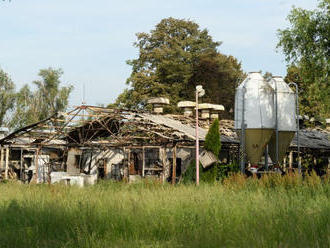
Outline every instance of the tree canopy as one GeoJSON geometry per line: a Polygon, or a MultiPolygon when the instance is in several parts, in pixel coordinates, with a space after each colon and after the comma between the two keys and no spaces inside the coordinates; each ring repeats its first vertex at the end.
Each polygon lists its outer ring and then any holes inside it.
{"type": "Polygon", "coordinates": [[[330,0],[321,0],[317,9],[313,10],[307,10],[294,7],[287,18],[290,24],[288,28],[278,31],[279,41],[277,47],[282,49],[289,64],[288,69],[288,74],[286,78],[287,82],[296,80],[300,88],[300,103],[302,113],[310,116],[319,117],[327,117],[330,113],[330,0]]]}
{"type": "Polygon", "coordinates": [[[189,20],[170,18],[165,18],[149,33],[137,33],[137,40],[133,45],[139,49],[139,55],[137,59],[126,61],[132,68],[132,72],[126,83],[131,86],[123,92],[117,99],[116,104],[123,107],[130,108],[145,108],[147,99],[152,96],[167,96],[170,100],[172,110],[176,110],[176,105],[179,100],[194,100],[194,89],[197,84],[202,84],[206,90],[206,95],[203,101],[208,101],[225,105],[227,111],[233,106],[235,86],[237,81],[243,74],[240,63],[234,57],[221,54],[217,49],[221,43],[213,40],[206,29],[200,29],[199,25],[194,22],[189,20]]]}
{"type": "Polygon", "coordinates": [[[0,70],[0,126],[4,125],[5,118],[8,111],[12,109],[14,105],[15,86],[8,74],[6,73],[1,69],[0,70]]]}
{"type": "Polygon", "coordinates": [[[64,111],[67,109],[69,96],[73,88],[72,86],[64,87],[59,86],[61,83],[60,78],[64,72],[60,69],[49,68],[40,70],[39,75],[42,79],[32,82],[37,87],[35,91],[32,91],[28,85],[23,86],[16,94],[14,105],[14,109],[12,117],[8,125],[13,128],[18,128],[44,119],[57,112],[64,111]]]}

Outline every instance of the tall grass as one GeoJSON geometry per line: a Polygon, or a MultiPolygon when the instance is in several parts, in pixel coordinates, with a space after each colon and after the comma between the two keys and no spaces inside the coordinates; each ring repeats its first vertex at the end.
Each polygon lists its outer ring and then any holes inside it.
{"type": "Polygon", "coordinates": [[[160,247],[330,247],[330,185],[328,179],[322,181],[313,175],[303,179],[298,176],[269,176],[262,179],[246,179],[240,175],[233,175],[222,183],[213,185],[203,184],[198,187],[191,185],[170,186],[148,181],[137,184],[130,184],[106,182],[85,188],[69,187],[62,185],[22,185],[10,183],[0,185],[0,247],[160,247]]]}

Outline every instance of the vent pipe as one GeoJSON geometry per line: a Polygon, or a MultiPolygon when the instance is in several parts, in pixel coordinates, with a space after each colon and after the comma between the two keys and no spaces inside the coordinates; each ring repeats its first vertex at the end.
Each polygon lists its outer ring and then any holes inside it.
{"type": "Polygon", "coordinates": [[[326,121],[326,129],[330,131],[330,118],[327,118],[326,121]]]}
{"type": "Polygon", "coordinates": [[[152,104],[153,112],[154,113],[159,114],[163,113],[163,109],[164,105],[169,105],[169,103],[170,103],[168,98],[160,97],[153,97],[155,98],[150,98],[147,102],[148,104],[152,104]]]}
{"type": "Polygon", "coordinates": [[[185,117],[189,117],[193,116],[193,109],[195,108],[196,104],[195,102],[189,101],[181,101],[176,105],[180,108],[183,108],[184,114],[185,117]]]}
{"type": "Polygon", "coordinates": [[[204,119],[209,119],[210,117],[210,111],[212,110],[213,106],[213,104],[205,103],[201,103],[203,104],[199,104],[198,107],[201,112],[201,117],[199,118],[204,119]]]}
{"type": "Polygon", "coordinates": [[[223,105],[215,104],[211,104],[213,105],[211,111],[210,119],[213,120],[215,119],[219,119],[219,113],[220,111],[224,111],[225,109],[223,105]]]}

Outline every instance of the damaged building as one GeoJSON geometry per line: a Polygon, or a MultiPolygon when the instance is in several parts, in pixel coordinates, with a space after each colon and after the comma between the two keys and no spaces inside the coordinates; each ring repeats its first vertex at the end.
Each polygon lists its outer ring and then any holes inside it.
{"type": "MultiPolygon", "coordinates": [[[[27,183],[32,182],[54,182],[63,181],[67,183],[88,184],[94,183],[96,179],[108,179],[133,181],[148,177],[157,178],[162,181],[178,181],[195,155],[195,133],[194,118],[186,115],[168,115],[162,114],[162,103],[155,103],[152,113],[88,106],[79,106],[70,112],[53,115],[47,119],[20,129],[8,135],[0,140],[1,150],[1,165],[3,178],[17,178],[27,183]]],[[[229,137],[222,136],[223,150],[226,162],[235,158],[238,146],[237,141],[229,137]]],[[[208,129],[199,126],[199,138],[203,143],[208,129]]],[[[215,109],[211,118],[217,118],[215,109]]],[[[211,121],[208,116],[204,123],[211,121]]]]}
{"type": "MultiPolygon", "coordinates": [[[[55,114],[46,119],[15,131],[9,134],[2,131],[2,137],[0,137],[0,163],[1,175],[3,179],[15,178],[27,183],[54,183],[58,182],[81,185],[93,184],[99,179],[106,179],[121,180],[129,182],[136,181],[142,178],[155,178],[162,181],[178,182],[185,171],[195,156],[195,118],[193,117],[194,103],[185,101],[177,105],[183,109],[184,115],[163,114],[163,107],[170,102],[165,98],[157,98],[149,101],[153,106],[152,113],[137,111],[81,105],[69,112],[55,114]]],[[[227,164],[238,161],[239,147],[239,140],[233,128],[233,120],[220,120],[220,128],[222,148],[219,158],[215,158],[201,150],[203,166],[207,166],[217,159],[222,163],[227,164]]],[[[300,134],[300,144],[302,151],[325,159],[329,158],[330,150],[329,133],[325,131],[314,131],[302,130],[300,134]]],[[[200,104],[200,116],[199,139],[203,147],[209,124],[216,118],[223,109],[222,105],[200,104]]],[[[296,137],[291,145],[287,161],[288,166],[294,166],[296,146],[296,137]]]]}

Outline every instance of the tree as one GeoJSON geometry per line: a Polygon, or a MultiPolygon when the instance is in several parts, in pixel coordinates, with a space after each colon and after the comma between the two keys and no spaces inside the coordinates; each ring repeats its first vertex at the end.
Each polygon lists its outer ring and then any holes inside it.
{"type": "Polygon", "coordinates": [[[68,99],[71,92],[73,88],[72,86],[64,87],[60,87],[61,82],[59,78],[63,75],[63,71],[60,69],[56,69],[58,70],[50,68],[46,69],[40,70],[39,75],[42,79],[32,82],[37,86],[37,90],[36,94],[38,98],[40,105],[38,112],[38,119],[41,120],[46,118],[50,115],[61,111],[65,111],[68,105],[68,99]]]}
{"type": "Polygon", "coordinates": [[[14,106],[13,108],[14,110],[9,122],[9,126],[14,129],[22,127],[35,122],[38,120],[36,114],[38,106],[35,100],[34,94],[30,89],[28,85],[24,85],[15,95],[14,106]]]}
{"type": "MultiPolygon", "coordinates": [[[[209,129],[207,134],[205,138],[204,149],[211,152],[212,152],[218,159],[221,148],[221,144],[219,126],[219,120],[215,119],[209,129]]],[[[201,181],[208,182],[213,182],[219,179],[223,176],[221,172],[222,172],[220,164],[217,162],[207,168],[201,168],[201,181]]]]}
{"type": "Polygon", "coordinates": [[[171,110],[176,110],[176,105],[179,100],[193,100],[195,85],[200,84],[205,86],[208,95],[205,100],[223,104],[228,108],[233,106],[235,86],[237,80],[242,74],[241,65],[234,57],[221,54],[217,50],[221,43],[214,41],[206,29],[201,30],[197,24],[191,21],[182,19],[167,18],[162,20],[150,33],[137,33],[137,41],[133,45],[139,49],[139,58],[127,61],[132,68],[132,72],[126,83],[131,87],[125,90],[117,99],[116,104],[123,107],[132,108],[145,108],[147,99],[152,96],[165,96],[170,98],[171,106],[171,110]]]}
{"type": "Polygon", "coordinates": [[[63,73],[61,69],[48,68],[46,69],[40,70],[39,75],[42,79],[32,82],[38,87],[33,93],[27,84],[17,93],[15,104],[15,112],[13,117],[11,121],[11,126],[17,128],[39,121],[45,119],[53,114],[58,112],[65,111],[68,105],[69,96],[73,88],[72,86],[64,87],[60,87],[61,82],[60,79],[63,73]]]}
{"type": "Polygon", "coordinates": [[[313,111],[314,113],[315,109],[310,103],[311,99],[310,97],[314,97],[308,93],[310,85],[310,83],[308,83],[303,79],[300,68],[294,65],[291,65],[291,66],[287,68],[287,74],[284,80],[288,83],[293,82],[297,84],[299,89],[299,105],[300,114],[305,114],[314,116],[313,111]]]}
{"type": "Polygon", "coordinates": [[[268,82],[273,78],[273,74],[270,72],[267,71],[263,74],[263,78],[268,82]]]}
{"type": "Polygon", "coordinates": [[[282,49],[286,57],[286,61],[289,62],[287,80],[289,81],[294,77],[299,77],[302,90],[300,94],[302,101],[300,101],[302,113],[310,116],[319,117],[327,117],[330,113],[330,24],[330,0],[321,0],[317,9],[312,11],[299,8],[293,8],[288,17],[290,24],[289,28],[278,31],[279,41],[277,47],[282,49]]]}
{"type": "Polygon", "coordinates": [[[10,78],[7,73],[5,73],[1,68],[0,70],[0,126],[3,126],[5,121],[5,117],[8,112],[9,111],[13,108],[14,104],[15,89],[15,85],[14,84],[10,78]]]}
{"type": "Polygon", "coordinates": [[[206,92],[205,96],[203,97],[203,101],[224,105],[225,109],[224,113],[220,113],[222,118],[233,119],[233,110],[235,93],[235,89],[240,81],[243,79],[245,74],[242,72],[241,65],[234,56],[228,56],[217,52],[214,54],[205,54],[200,56],[198,61],[193,69],[193,74],[188,85],[188,93],[185,99],[193,99],[196,82],[202,85],[206,92]]]}
{"type": "Polygon", "coordinates": [[[219,120],[217,119],[215,119],[209,129],[207,134],[205,138],[204,149],[208,151],[211,151],[214,155],[218,156],[220,152],[221,148],[221,144],[219,126],[219,120]]]}
{"type": "MultiPolygon", "coordinates": [[[[205,138],[204,149],[213,153],[218,158],[221,148],[221,144],[219,126],[219,119],[215,119],[209,129],[207,134],[205,138]]],[[[223,169],[220,164],[217,162],[207,168],[203,168],[200,164],[199,166],[200,176],[200,181],[205,182],[211,183],[222,178],[223,176],[223,169]]],[[[196,161],[192,160],[183,176],[183,182],[194,182],[196,179],[196,161]]]]}

